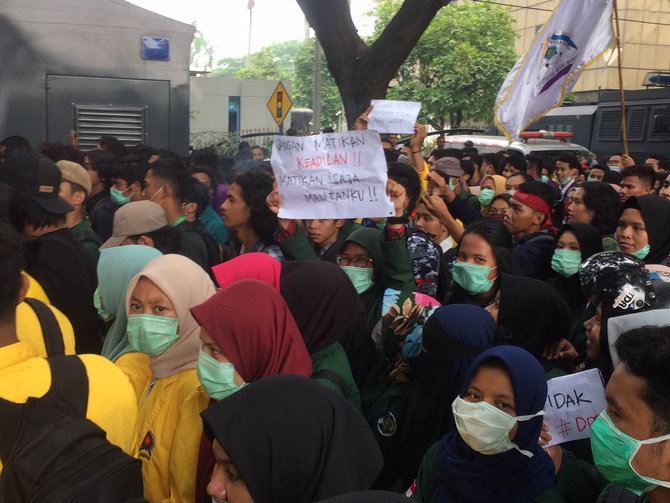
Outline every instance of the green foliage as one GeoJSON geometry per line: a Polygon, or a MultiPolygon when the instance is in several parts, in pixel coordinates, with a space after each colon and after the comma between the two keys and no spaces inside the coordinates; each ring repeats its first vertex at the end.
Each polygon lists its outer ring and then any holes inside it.
{"type": "MultiPolygon", "coordinates": [[[[294,58],[293,91],[294,108],[313,108],[313,100],[314,69],[315,57],[315,39],[311,38],[307,43],[301,44],[294,58]]],[[[321,128],[330,126],[337,130],[339,123],[339,113],[342,109],[342,102],[338,88],[328,70],[325,56],[322,51],[322,65],[321,78],[322,82],[321,101],[322,112],[321,117],[321,128]]]]}
{"type": "MultiPolygon", "coordinates": [[[[251,55],[251,68],[242,72],[242,75],[248,74],[255,75],[264,73],[261,66],[265,64],[271,59],[272,70],[270,79],[275,80],[291,78],[293,72],[295,55],[302,43],[296,40],[289,40],[269,45],[251,55]]],[[[212,77],[235,78],[265,78],[263,77],[237,77],[238,72],[246,68],[246,56],[242,56],[235,58],[230,57],[221,59],[216,62],[216,68],[208,75],[212,77]]]]}
{"type": "Polygon", "coordinates": [[[216,64],[216,68],[208,75],[209,77],[230,78],[235,78],[236,73],[244,67],[246,63],[246,57],[232,58],[229,57],[218,60],[216,64]]]}
{"type": "MultiPolygon", "coordinates": [[[[440,10],[390,85],[388,99],[419,101],[423,103],[419,120],[441,130],[449,120],[451,127],[458,127],[461,121],[490,121],[493,116],[493,107],[497,93],[505,77],[515,62],[513,19],[508,8],[481,1],[465,1],[449,5],[440,10]]],[[[378,35],[393,17],[402,4],[402,0],[377,0],[373,13],[376,17],[375,30],[378,35]]]]}
{"type": "Polygon", "coordinates": [[[196,29],[192,43],[190,53],[190,67],[200,70],[207,71],[211,70],[213,66],[213,48],[200,30],[197,29],[197,24],[195,21],[191,23],[196,29]]]}
{"type": "Polygon", "coordinates": [[[252,55],[250,68],[245,67],[237,71],[235,78],[241,79],[281,80],[289,76],[282,71],[278,64],[278,60],[271,49],[266,47],[257,52],[252,55]]]}

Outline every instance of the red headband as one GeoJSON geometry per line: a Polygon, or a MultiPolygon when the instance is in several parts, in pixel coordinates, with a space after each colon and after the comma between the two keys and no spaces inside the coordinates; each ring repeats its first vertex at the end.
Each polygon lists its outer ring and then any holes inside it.
{"type": "Polygon", "coordinates": [[[550,208],[544,200],[538,196],[531,194],[521,192],[517,190],[512,197],[514,199],[536,211],[546,214],[547,218],[541,228],[543,229],[548,229],[553,227],[550,208]]]}

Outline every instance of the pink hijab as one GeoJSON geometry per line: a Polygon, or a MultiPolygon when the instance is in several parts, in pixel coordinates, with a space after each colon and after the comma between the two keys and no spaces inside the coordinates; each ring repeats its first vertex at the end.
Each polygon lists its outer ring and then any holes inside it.
{"type": "Polygon", "coordinates": [[[223,289],[240,280],[245,279],[255,279],[263,281],[279,291],[280,283],[281,263],[267,254],[263,253],[246,253],[226,262],[212,268],[213,273],[221,289],[223,289]]]}

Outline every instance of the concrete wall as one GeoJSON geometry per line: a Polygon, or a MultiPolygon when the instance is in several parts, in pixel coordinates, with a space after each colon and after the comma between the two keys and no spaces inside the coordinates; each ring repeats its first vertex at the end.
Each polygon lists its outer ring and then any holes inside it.
{"type": "MultiPolygon", "coordinates": [[[[0,0],[0,46],[3,56],[0,92],[0,138],[16,134],[24,136],[34,144],[46,139],[68,143],[69,129],[73,127],[71,111],[68,117],[71,123],[56,136],[47,136],[47,107],[48,75],[60,75],[81,77],[168,81],[170,86],[169,103],[161,110],[149,112],[160,114],[169,133],[154,145],[186,153],[188,145],[187,119],[188,115],[189,54],[194,28],[120,0],[0,0]],[[144,36],[170,38],[170,61],[150,61],[141,59],[141,41],[144,36]]],[[[115,103],[115,96],[105,93],[87,103],[115,103]]],[[[123,102],[129,105],[144,104],[123,102]]],[[[77,102],[77,96],[73,96],[73,102],[77,102]]]]}
{"type": "MultiPolygon", "coordinates": [[[[268,102],[279,81],[247,80],[223,78],[191,77],[190,82],[190,109],[191,113],[190,128],[191,134],[206,131],[225,133],[229,132],[228,115],[229,97],[234,96],[240,96],[240,132],[250,132],[250,130],[279,131],[277,126],[267,107],[268,102]]],[[[285,88],[291,95],[291,81],[282,81],[285,88]]],[[[284,122],[284,127],[288,129],[290,122],[290,111],[284,122]]]]}
{"type": "MultiPolygon", "coordinates": [[[[645,89],[641,84],[648,71],[670,71],[670,0],[618,0],[619,14],[622,37],[622,60],[624,89],[645,89]]],[[[557,4],[558,0],[509,0],[504,2],[520,6],[512,9],[512,14],[516,19],[516,31],[519,36],[516,42],[517,54],[522,54],[530,47],[537,31],[546,21],[557,4]]],[[[619,89],[616,53],[610,59],[601,58],[584,71],[574,89],[577,92],[605,89],[619,89]]]]}

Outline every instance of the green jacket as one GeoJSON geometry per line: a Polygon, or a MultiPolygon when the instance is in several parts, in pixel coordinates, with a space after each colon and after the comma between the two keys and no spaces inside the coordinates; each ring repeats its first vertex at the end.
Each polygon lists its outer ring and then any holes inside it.
{"type": "MultiPolygon", "coordinates": [[[[427,503],[432,503],[437,486],[441,475],[438,465],[439,440],[427,451],[418,473],[416,480],[416,488],[412,497],[420,502],[427,503]]],[[[547,489],[531,500],[531,503],[560,503],[565,501],[558,489],[547,489]]],[[[589,501],[585,499],[581,501],[589,501]]]]}
{"type": "Polygon", "coordinates": [[[97,264],[99,257],[99,251],[98,249],[103,243],[100,237],[93,231],[87,218],[70,229],[82,244],[93,260],[94,264],[97,264]]]}
{"type": "Polygon", "coordinates": [[[343,348],[339,342],[335,342],[329,346],[311,355],[312,365],[313,370],[312,375],[314,380],[344,395],[347,400],[358,410],[361,411],[360,392],[354,381],[350,366],[343,348]],[[326,377],[317,377],[320,372],[326,370],[330,371],[336,374],[340,381],[326,377]]]}
{"type": "Polygon", "coordinates": [[[348,235],[347,242],[357,243],[369,252],[373,262],[374,272],[372,287],[360,295],[365,307],[365,319],[351,336],[342,342],[349,359],[354,377],[359,387],[363,386],[367,377],[381,359],[381,355],[377,352],[371,337],[374,328],[381,317],[384,295],[387,289],[392,289],[402,292],[411,292],[415,290],[407,242],[407,233],[400,239],[393,241],[385,240],[384,231],[369,228],[361,228],[348,235]]]}

